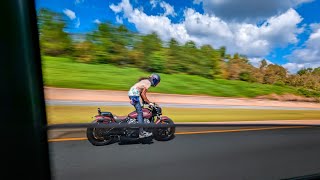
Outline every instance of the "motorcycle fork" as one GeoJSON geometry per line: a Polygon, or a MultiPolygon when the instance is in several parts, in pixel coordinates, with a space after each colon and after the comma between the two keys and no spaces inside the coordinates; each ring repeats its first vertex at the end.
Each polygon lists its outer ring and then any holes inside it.
{"type": "Polygon", "coordinates": [[[161,121],[161,117],[159,116],[157,116],[157,118],[155,122],[155,124],[159,124],[161,121]]]}

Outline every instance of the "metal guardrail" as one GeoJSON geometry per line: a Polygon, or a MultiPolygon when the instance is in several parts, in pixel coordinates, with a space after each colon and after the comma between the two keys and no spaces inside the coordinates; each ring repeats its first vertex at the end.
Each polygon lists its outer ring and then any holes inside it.
{"type": "Polygon", "coordinates": [[[234,124],[228,123],[188,123],[166,124],[152,124],[154,123],[146,124],[138,124],[140,123],[133,124],[129,124],[125,123],[121,124],[117,123],[102,124],[86,123],[70,123],[66,124],[56,124],[48,125],[47,128],[49,130],[54,129],[58,129],[79,128],[130,128],[135,128],[139,127],[148,128],[159,128],[180,127],[253,127],[274,126],[305,126],[316,127],[320,127],[320,124],[295,123],[286,123],[282,124],[272,123],[261,123],[257,124],[249,123],[243,123],[239,124],[235,123],[234,124]]]}

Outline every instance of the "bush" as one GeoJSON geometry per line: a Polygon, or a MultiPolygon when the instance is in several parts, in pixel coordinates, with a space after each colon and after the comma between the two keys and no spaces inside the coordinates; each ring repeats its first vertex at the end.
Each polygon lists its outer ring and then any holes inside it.
{"type": "Polygon", "coordinates": [[[320,92],[314,91],[315,90],[310,90],[302,88],[301,88],[297,90],[299,91],[298,92],[302,95],[308,97],[320,97],[320,92]]]}
{"type": "Polygon", "coordinates": [[[239,79],[243,81],[250,81],[251,77],[250,73],[248,72],[241,72],[239,75],[239,79]]]}
{"type": "Polygon", "coordinates": [[[285,86],[285,83],[282,81],[277,81],[273,84],[275,85],[280,86],[285,86]]]}

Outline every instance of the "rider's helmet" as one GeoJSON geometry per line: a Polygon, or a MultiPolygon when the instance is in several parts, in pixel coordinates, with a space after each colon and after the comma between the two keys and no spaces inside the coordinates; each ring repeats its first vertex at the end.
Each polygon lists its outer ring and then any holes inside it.
{"type": "Polygon", "coordinates": [[[153,87],[157,86],[157,85],[160,81],[161,80],[159,75],[155,73],[154,73],[149,76],[151,84],[153,87]]]}

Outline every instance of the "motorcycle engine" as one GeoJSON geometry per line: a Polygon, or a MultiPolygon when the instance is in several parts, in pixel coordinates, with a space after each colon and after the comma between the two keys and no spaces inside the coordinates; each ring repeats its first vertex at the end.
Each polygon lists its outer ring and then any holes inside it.
{"type": "Polygon", "coordinates": [[[149,124],[150,122],[150,120],[145,118],[144,119],[144,123],[149,124]]]}
{"type": "MultiPolygon", "coordinates": [[[[138,123],[138,120],[136,119],[130,119],[126,122],[129,124],[134,124],[138,123]]],[[[144,119],[144,123],[149,124],[150,122],[150,120],[145,118],[144,119]]]]}
{"type": "Polygon", "coordinates": [[[137,122],[137,120],[135,119],[131,119],[131,118],[126,122],[129,124],[136,124],[137,122]]]}
{"type": "MultiPolygon", "coordinates": [[[[126,133],[128,137],[138,137],[139,133],[139,129],[138,131],[139,128],[128,128],[127,130],[126,128],[126,133]]],[[[136,119],[131,119],[131,118],[126,122],[129,124],[137,124],[138,122],[138,120],[136,119]]],[[[145,118],[144,119],[144,123],[150,123],[150,120],[145,118]]]]}

